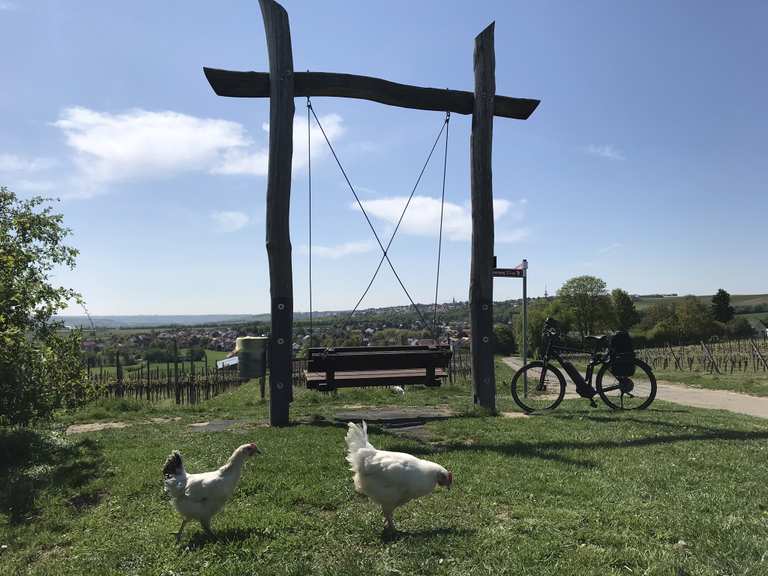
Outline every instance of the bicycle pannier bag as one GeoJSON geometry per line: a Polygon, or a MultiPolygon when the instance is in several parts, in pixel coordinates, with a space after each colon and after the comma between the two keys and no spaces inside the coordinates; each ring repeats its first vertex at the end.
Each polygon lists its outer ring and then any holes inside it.
{"type": "Polygon", "coordinates": [[[635,373],[634,354],[631,338],[626,331],[617,331],[610,339],[609,349],[610,357],[610,369],[614,376],[619,377],[630,377],[635,373]]]}

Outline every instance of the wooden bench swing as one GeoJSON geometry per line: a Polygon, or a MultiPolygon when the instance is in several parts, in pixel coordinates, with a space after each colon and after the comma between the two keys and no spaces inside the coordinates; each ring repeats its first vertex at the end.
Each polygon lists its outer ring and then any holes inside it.
{"type": "MultiPolygon", "coordinates": [[[[437,388],[447,376],[452,353],[449,345],[419,346],[400,346],[314,347],[308,348],[308,363],[304,375],[307,388],[325,392],[346,388],[384,386],[423,385],[437,388]]],[[[312,105],[311,100],[307,97],[308,156],[311,155],[311,114],[314,118],[341,172],[382,251],[378,265],[368,285],[347,319],[354,315],[373,284],[382,266],[386,260],[425,328],[427,323],[422,313],[411,297],[389,258],[389,250],[417,188],[437,146],[444,134],[444,148],[441,213],[438,246],[438,257],[435,290],[434,317],[431,330],[436,334],[438,295],[445,191],[450,113],[446,112],[445,118],[387,244],[383,245],[343,167],[312,105]]],[[[309,284],[310,306],[310,343],[312,336],[312,196],[311,158],[308,158],[309,222],[309,284]]]]}
{"type": "MultiPolygon", "coordinates": [[[[474,40],[474,91],[466,91],[407,85],[373,77],[331,72],[294,72],[288,13],[274,0],[259,0],[264,23],[269,61],[269,73],[205,69],[205,74],[217,95],[244,98],[270,98],[269,159],[267,182],[266,244],[269,264],[271,331],[270,362],[270,423],[275,427],[289,424],[289,408],[292,397],[293,291],[291,247],[289,224],[295,97],[313,96],[363,99],[403,108],[449,112],[472,116],[470,143],[472,226],[472,246],[469,291],[469,305],[472,330],[472,374],[474,402],[490,411],[496,408],[496,391],[492,342],[493,312],[493,242],[494,238],[492,166],[493,117],[528,119],[540,102],[534,99],[505,97],[496,93],[494,36],[494,23],[489,24],[474,40]]],[[[430,364],[412,359],[414,354],[396,354],[404,350],[391,349],[387,362],[375,351],[366,351],[371,360],[362,371],[367,373],[375,366],[384,366],[386,370],[425,370],[424,381],[430,364]],[[411,367],[415,361],[426,366],[411,367]]],[[[330,374],[335,384],[353,362],[339,348],[325,352],[325,360],[314,361],[313,366],[336,362],[330,374]]],[[[385,261],[392,267],[385,247],[379,242],[385,261]]],[[[436,379],[441,366],[435,364],[436,379]]],[[[369,382],[382,381],[377,376],[369,382]]]]}
{"type": "Polygon", "coordinates": [[[441,385],[443,379],[447,377],[451,355],[450,347],[446,345],[432,347],[426,346],[401,346],[322,348],[309,348],[308,365],[305,375],[307,388],[325,392],[342,388],[380,386],[424,385],[428,387],[436,387],[441,385]]]}

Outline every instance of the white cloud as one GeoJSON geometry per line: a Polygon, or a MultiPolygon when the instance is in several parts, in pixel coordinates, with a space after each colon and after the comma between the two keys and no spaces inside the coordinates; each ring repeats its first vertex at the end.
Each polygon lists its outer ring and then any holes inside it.
{"type": "Polygon", "coordinates": [[[31,180],[24,179],[14,182],[13,186],[16,190],[34,193],[49,192],[55,189],[57,185],[54,181],[48,180],[31,180]]]}
{"type": "MultiPolygon", "coordinates": [[[[220,119],[200,118],[171,111],[157,112],[135,109],[120,113],[99,112],[82,107],[64,109],[54,125],[63,131],[67,144],[74,152],[74,162],[78,171],[74,187],[81,189],[80,196],[92,196],[100,187],[113,182],[151,178],[164,178],[182,173],[205,172],[216,174],[266,176],[268,161],[268,136],[264,138],[265,145],[257,146],[240,123],[220,119]]],[[[307,161],[306,119],[296,117],[294,125],[294,169],[302,169],[307,161]]],[[[342,118],[334,113],[320,118],[330,139],[343,135],[342,118]]],[[[327,155],[325,143],[317,140],[321,136],[317,127],[313,126],[313,158],[327,155]]],[[[9,156],[4,159],[8,164],[19,165],[20,159],[9,156]]],[[[269,125],[263,124],[262,129],[268,133],[269,125]]]]}
{"type": "Polygon", "coordinates": [[[87,181],[96,184],[146,177],[161,177],[180,172],[208,169],[224,151],[250,144],[243,126],[226,120],[198,118],[170,111],[154,112],[137,109],[118,114],[101,113],[81,107],[65,109],[55,125],[65,132],[67,144],[76,152],[75,161],[81,174],[87,181]]]}
{"type": "Polygon", "coordinates": [[[0,172],[23,172],[30,173],[43,171],[54,167],[57,163],[53,158],[27,158],[12,154],[0,154],[0,172]]]}
{"type": "MultiPolygon", "coordinates": [[[[312,256],[315,257],[331,259],[338,259],[346,256],[370,252],[374,247],[373,243],[369,242],[350,242],[332,246],[312,245],[312,256]]],[[[302,245],[299,249],[300,254],[305,255],[309,255],[309,249],[307,245],[302,245]]]]}
{"type": "Polygon", "coordinates": [[[249,223],[250,219],[248,215],[242,212],[236,211],[217,211],[210,214],[211,219],[215,222],[218,229],[224,232],[233,232],[241,229],[249,223]]]}
{"type": "MultiPolygon", "coordinates": [[[[400,226],[400,231],[405,234],[435,237],[439,234],[440,214],[440,199],[427,196],[414,196],[400,226]]],[[[465,241],[471,239],[472,225],[470,208],[449,202],[445,202],[443,220],[443,233],[446,238],[456,241],[465,241]]],[[[390,197],[378,199],[361,201],[366,212],[391,225],[396,225],[408,197],[390,197]]],[[[503,199],[494,199],[494,221],[508,214],[516,220],[521,219],[526,200],[515,202],[503,199]]],[[[505,231],[499,235],[499,241],[518,241],[527,235],[527,232],[516,230],[505,231]]],[[[356,203],[351,208],[358,208],[356,203]]]]}
{"type": "Polygon", "coordinates": [[[587,154],[613,160],[624,160],[625,156],[622,152],[611,145],[589,145],[584,149],[587,154]]]}
{"type": "MultiPolygon", "coordinates": [[[[220,164],[213,168],[212,172],[220,174],[240,174],[266,176],[268,167],[268,146],[254,151],[250,150],[234,149],[226,152],[220,164]]],[[[308,143],[307,138],[307,119],[298,115],[294,117],[293,136],[293,154],[292,167],[294,171],[304,168],[307,164],[308,143]]],[[[319,117],[325,131],[332,144],[344,133],[343,121],[340,115],[334,114],[329,114],[319,117]]],[[[312,142],[312,159],[318,159],[328,155],[328,147],[324,140],[322,133],[316,123],[312,121],[310,130],[312,142]]],[[[262,128],[263,132],[269,133],[269,123],[263,123],[262,128]]]]}
{"type": "Polygon", "coordinates": [[[268,149],[260,150],[253,152],[237,148],[226,150],[220,163],[211,169],[211,173],[229,175],[245,175],[266,176],[268,171],[268,149]]]}

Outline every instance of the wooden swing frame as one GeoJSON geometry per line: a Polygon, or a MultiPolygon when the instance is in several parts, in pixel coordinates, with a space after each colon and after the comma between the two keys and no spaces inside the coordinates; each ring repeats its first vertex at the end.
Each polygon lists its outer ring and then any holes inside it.
{"type": "Polygon", "coordinates": [[[289,216],[293,138],[294,96],[330,96],[367,99],[394,106],[472,115],[471,150],[472,251],[469,294],[471,326],[472,374],[475,403],[494,413],[496,392],[493,351],[493,258],[494,232],[491,158],[494,115],[526,120],[540,104],[538,100],[497,96],[495,90],[494,22],[475,38],[474,63],[475,93],[404,85],[371,77],[319,72],[294,73],[288,14],[275,0],[259,0],[265,28],[269,58],[269,73],[223,71],[205,68],[205,74],[215,93],[224,97],[270,97],[270,122],[267,197],[266,242],[269,261],[271,301],[270,386],[270,423],[276,426],[289,425],[289,408],[292,397],[292,349],[293,293],[289,216]]]}

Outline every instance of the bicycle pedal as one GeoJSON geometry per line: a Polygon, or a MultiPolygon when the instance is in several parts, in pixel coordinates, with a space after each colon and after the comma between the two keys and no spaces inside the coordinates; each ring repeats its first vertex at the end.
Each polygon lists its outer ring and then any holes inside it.
{"type": "Polygon", "coordinates": [[[589,401],[592,408],[597,408],[597,404],[594,399],[590,399],[589,401]]]}

